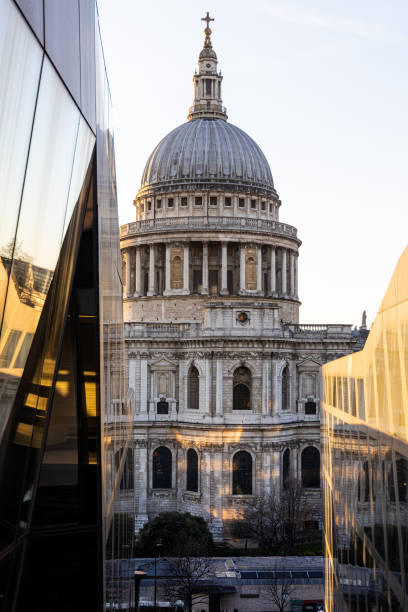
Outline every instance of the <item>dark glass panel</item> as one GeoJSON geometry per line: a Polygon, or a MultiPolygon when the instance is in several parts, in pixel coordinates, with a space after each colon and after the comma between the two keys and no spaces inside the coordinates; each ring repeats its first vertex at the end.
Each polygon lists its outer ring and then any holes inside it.
{"type": "Polygon", "coordinates": [[[169,405],[167,401],[160,401],[158,402],[157,403],[157,414],[167,415],[169,410],[169,405]]]}
{"type": "Polygon", "coordinates": [[[315,415],[317,412],[316,402],[311,401],[307,401],[305,405],[305,414],[310,415],[315,415]]]}
{"type": "Polygon", "coordinates": [[[171,488],[172,482],[172,458],[171,451],[165,447],[158,447],[153,454],[153,488],[171,488]]]}
{"type": "Polygon", "coordinates": [[[95,73],[96,69],[95,62],[95,0],[80,0],[79,4],[80,26],[80,51],[81,73],[81,110],[95,132],[96,127],[95,108],[95,73]]]}
{"type": "Polygon", "coordinates": [[[232,489],[232,495],[252,495],[252,457],[247,451],[239,451],[234,455],[233,460],[232,489]]]}
{"type": "Polygon", "coordinates": [[[309,488],[320,488],[320,452],[314,447],[308,447],[303,450],[301,457],[301,473],[302,487],[309,488]]]}
{"type": "Polygon", "coordinates": [[[35,525],[48,525],[67,522],[77,522],[79,518],[78,446],[78,438],[79,428],[77,406],[78,392],[76,382],[76,348],[74,344],[73,321],[69,318],[65,332],[61,357],[57,375],[54,394],[50,410],[50,417],[45,451],[43,455],[36,502],[36,509],[33,521],[35,525]]]}
{"type": "Polygon", "coordinates": [[[70,0],[69,2],[50,0],[44,0],[45,22],[45,48],[75,100],[80,104],[80,53],[79,20],[79,5],[78,0],[70,0]]]}
{"type": "Polygon", "coordinates": [[[202,270],[200,269],[194,269],[193,272],[193,292],[200,292],[202,288],[202,270]]]}
{"type": "Polygon", "coordinates": [[[0,5],[0,177],[0,332],[2,324],[3,312],[8,284],[8,279],[13,253],[21,259],[21,245],[15,245],[15,235],[30,141],[43,55],[38,43],[13,2],[3,0],[0,5]]]}
{"type": "Polygon", "coordinates": [[[41,42],[43,43],[44,38],[43,23],[43,0],[15,0],[18,5],[22,11],[25,17],[36,34],[41,42]]]}
{"type": "Polygon", "coordinates": [[[189,491],[198,492],[198,457],[197,452],[193,449],[189,449],[187,452],[187,476],[186,489],[189,491]]]}
{"type": "Polygon", "coordinates": [[[190,369],[188,379],[188,407],[191,409],[199,409],[199,375],[198,371],[196,367],[192,366],[190,369]]]}

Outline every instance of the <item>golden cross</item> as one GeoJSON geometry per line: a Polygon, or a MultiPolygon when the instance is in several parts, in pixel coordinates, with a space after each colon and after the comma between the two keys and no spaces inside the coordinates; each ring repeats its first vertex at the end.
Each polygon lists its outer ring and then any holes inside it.
{"type": "Polygon", "coordinates": [[[207,29],[209,28],[209,24],[210,22],[215,20],[215,19],[210,17],[209,14],[209,12],[207,12],[206,17],[200,19],[203,21],[206,21],[207,25],[207,29]]]}

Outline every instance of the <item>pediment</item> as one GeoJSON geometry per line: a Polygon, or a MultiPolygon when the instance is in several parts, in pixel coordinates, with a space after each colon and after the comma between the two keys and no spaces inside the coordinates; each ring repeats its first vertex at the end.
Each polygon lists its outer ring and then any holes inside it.
{"type": "Polygon", "coordinates": [[[151,370],[175,370],[178,364],[176,362],[165,357],[161,357],[161,358],[150,363],[150,366],[151,370]]]}
{"type": "Polygon", "coordinates": [[[311,369],[316,370],[317,367],[320,368],[322,364],[322,363],[312,356],[308,356],[304,358],[304,359],[297,363],[297,368],[306,369],[304,370],[311,369]]]}

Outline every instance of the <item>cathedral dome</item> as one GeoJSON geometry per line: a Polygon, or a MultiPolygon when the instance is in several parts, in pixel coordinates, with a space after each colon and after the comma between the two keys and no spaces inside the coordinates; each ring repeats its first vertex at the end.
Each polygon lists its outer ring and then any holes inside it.
{"type": "Polygon", "coordinates": [[[164,189],[184,188],[212,184],[219,186],[224,185],[226,189],[245,190],[249,188],[251,191],[277,197],[270,168],[266,158],[258,145],[244,131],[220,118],[198,118],[181,125],[164,137],[151,154],[147,162],[142,176],[141,191],[157,188],[164,189]]]}

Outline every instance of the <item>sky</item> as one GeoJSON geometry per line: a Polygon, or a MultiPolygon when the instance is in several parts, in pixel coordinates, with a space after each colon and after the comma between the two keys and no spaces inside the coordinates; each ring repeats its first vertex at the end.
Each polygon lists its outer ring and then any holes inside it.
{"type": "Polygon", "coordinates": [[[135,220],[134,201],[146,160],[160,139],[185,120],[193,98],[192,79],[204,38],[202,18],[208,10],[216,22],[211,23],[213,44],[223,76],[223,103],[227,108],[229,121],[244,130],[258,143],[268,159],[280,199],[280,220],[297,227],[300,240],[299,272],[300,320],[304,323],[347,323],[360,326],[362,310],[366,310],[369,325],[374,319],[398,259],[407,244],[408,94],[407,66],[408,48],[408,3],[404,0],[295,0],[210,0],[206,4],[192,0],[153,0],[147,3],[136,0],[98,0],[101,29],[113,103],[120,224],[135,220]]]}

